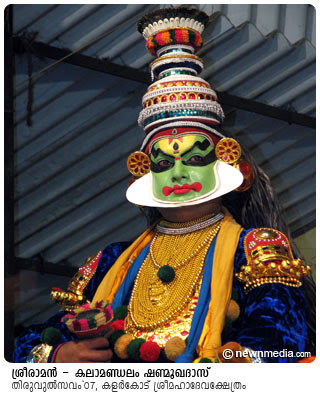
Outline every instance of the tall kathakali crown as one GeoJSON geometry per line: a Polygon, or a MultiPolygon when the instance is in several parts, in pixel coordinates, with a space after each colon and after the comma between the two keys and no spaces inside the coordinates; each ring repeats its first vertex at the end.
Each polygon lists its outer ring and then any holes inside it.
{"type": "Polygon", "coordinates": [[[205,13],[199,10],[182,7],[157,10],[143,17],[137,24],[138,31],[143,35],[147,42],[146,46],[149,52],[158,58],[151,62],[150,66],[153,83],[149,87],[142,100],[142,110],[139,116],[138,123],[145,130],[146,136],[141,149],[148,153],[152,144],[161,137],[172,135],[179,136],[192,129],[193,134],[207,134],[215,145],[223,136],[214,128],[221,123],[224,117],[223,111],[217,100],[217,95],[208,82],[198,76],[203,71],[203,60],[194,54],[202,47],[203,41],[201,35],[208,22],[209,18],[205,13]]]}
{"type": "MultiPolygon", "coordinates": [[[[138,122],[145,132],[145,137],[139,151],[131,154],[128,159],[127,164],[129,170],[133,176],[132,182],[145,176],[150,172],[150,160],[148,156],[154,144],[163,138],[176,139],[188,135],[201,136],[206,138],[215,149],[217,160],[230,165],[242,173],[243,183],[239,182],[239,175],[231,169],[228,174],[223,166],[220,172],[217,172],[221,190],[216,192],[215,196],[219,196],[232,190],[244,191],[249,189],[254,179],[254,174],[248,162],[242,157],[240,145],[233,138],[226,138],[219,130],[219,125],[223,122],[224,113],[217,99],[217,95],[208,82],[199,76],[204,67],[202,59],[194,54],[202,48],[203,41],[201,36],[209,20],[209,16],[200,10],[183,7],[159,9],[145,16],[137,22],[137,28],[146,40],[146,46],[149,53],[156,57],[150,64],[152,82],[142,99],[142,109],[139,115],[138,122]],[[232,181],[232,188],[227,185],[232,181]]],[[[128,200],[134,203],[138,201],[146,206],[154,203],[132,196],[133,190],[127,195],[128,200]]],[[[147,190],[150,185],[146,183],[146,187],[135,186],[137,191],[147,190]]]]}

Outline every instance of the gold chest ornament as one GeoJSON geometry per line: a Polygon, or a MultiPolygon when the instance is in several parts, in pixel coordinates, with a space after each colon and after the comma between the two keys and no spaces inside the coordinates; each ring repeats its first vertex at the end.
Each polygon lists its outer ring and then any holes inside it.
{"type": "MultiPolygon", "coordinates": [[[[192,319],[198,300],[204,264],[209,247],[220,229],[221,221],[219,220],[212,225],[192,232],[180,234],[168,234],[158,231],[151,243],[150,250],[137,275],[128,308],[128,314],[125,324],[125,331],[137,338],[154,341],[162,348],[170,338],[177,336],[186,339],[190,329],[192,319]],[[164,265],[171,266],[174,271],[174,279],[167,283],[160,280],[158,274],[159,268],[164,265]]],[[[175,224],[166,222],[168,229],[172,228],[175,232],[180,229],[184,232],[196,224],[193,220],[188,223],[175,224]]],[[[200,225],[203,221],[197,220],[200,225]]],[[[209,219],[207,216],[201,220],[209,219]]]]}

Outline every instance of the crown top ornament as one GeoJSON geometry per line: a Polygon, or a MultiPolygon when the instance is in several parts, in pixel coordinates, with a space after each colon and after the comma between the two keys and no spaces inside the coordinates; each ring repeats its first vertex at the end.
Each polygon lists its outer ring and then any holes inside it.
{"type": "Polygon", "coordinates": [[[137,24],[137,30],[143,35],[146,40],[152,35],[164,30],[175,28],[189,28],[197,32],[201,35],[208,22],[209,18],[207,14],[199,10],[186,7],[178,7],[176,8],[167,8],[156,10],[141,18],[137,24]]]}

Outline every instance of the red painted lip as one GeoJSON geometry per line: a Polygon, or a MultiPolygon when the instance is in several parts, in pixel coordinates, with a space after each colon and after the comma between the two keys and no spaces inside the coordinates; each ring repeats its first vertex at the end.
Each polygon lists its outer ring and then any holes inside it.
{"type": "Polygon", "coordinates": [[[196,182],[190,185],[188,184],[179,185],[175,185],[172,187],[167,186],[163,187],[162,192],[165,196],[169,196],[172,192],[177,195],[189,193],[192,190],[196,191],[194,192],[199,192],[202,188],[202,186],[200,182],[196,182]]]}

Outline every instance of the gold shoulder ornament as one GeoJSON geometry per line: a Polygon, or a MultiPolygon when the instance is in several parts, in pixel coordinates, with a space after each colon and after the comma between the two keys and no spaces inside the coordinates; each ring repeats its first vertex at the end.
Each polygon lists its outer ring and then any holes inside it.
{"type": "Polygon", "coordinates": [[[308,274],[310,270],[310,266],[303,266],[301,258],[294,259],[289,242],[286,236],[277,230],[269,228],[261,228],[250,231],[244,238],[244,249],[247,261],[247,265],[241,267],[240,272],[235,274],[240,282],[244,283],[244,289],[246,293],[253,288],[268,283],[278,283],[289,286],[298,287],[302,285],[300,279],[304,276],[308,274]]]}
{"type": "Polygon", "coordinates": [[[94,256],[87,259],[85,263],[77,272],[73,277],[69,283],[66,291],[58,288],[53,288],[50,295],[51,299],[56,303],[61,306],[63,310],[67,311],[71,311],[81,305],[88,302],[83,294],[83,293],[95,272],[102,254],[102,250],[94,256]]]}

